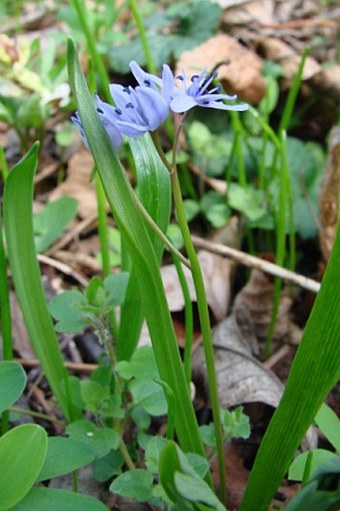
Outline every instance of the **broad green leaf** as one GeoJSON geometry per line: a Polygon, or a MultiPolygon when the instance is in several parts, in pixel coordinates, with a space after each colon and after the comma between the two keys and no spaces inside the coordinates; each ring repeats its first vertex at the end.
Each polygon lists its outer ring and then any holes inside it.
{"type": "Polygon", "coordinates": [[[95,460],[93,467],[93,473],[96,481],[101,482],[105,482],[114,476],[118,475],[122,472],[122,468],[125,463],[125,461],[119,450],[111,451],[107,454],[95,460]]]}
{"type": "Polygon", "coordinates": [[[340,478],[340,456],[334,456],[322,464],[313,476],[302,489],[288,504],[285,511],[337,511],[340,506],[340,494],[339,490],[340,478]]]}
{"type": "Polygon", "coordinates": [[[69,418],[71,406],[63,389],[68,389],[68,383],[58,343],[47,307],[42,285],[40,272],[36,257],[33,234],[32,208],[33,192],[33,182],[35,171],[37,166],[38,144],[35,144],[27,154],[11,171],[6,181],[4,196],[4,221],[9,261],[12,273],[15,289],[29,335],[37,356],[41,364],[50,386],[60,405],[65,416],[69,418]]]}
{"type": "Polygon", "coordinates": [[[42,210],[33,217],[33,223],[35,238],[35,243],[37,252],[43,252],[55,241],[59,238],[65,229],[75,217],[78,205],[78,200],[65,196],[44,206],[42,210]]]}
{"type": "Polygon", "coordinates": [[[142,502],[149,500],[152,494],[153,486],[153,475],[148,471],[141,469],[134,469],[122,474],[115,479],[110,486],[110,491],[119,495],[132,498],[142,502]]]}
{"type": "Polygon", "coordinates": [[[153,380],[147,379],[134,379],[129,386],[129,389],[133,397],[133,402],[143,407],[149,414],[154,416],[158,416],[166,414],[168,407],[166,398],[163,390],[161,385],[153,380]]]}
{"type": "Polygon", "coordinates": [[[0,483],[0,511],[9,510],[24,498],[34,484],[43,464],[46,455],[47,447],[47,435],[44,429],[38,425],[30,424],[26,424],[14,428],[0,438],[0,458],[1,462],[0,483]]]}
{"type": "Polygon", "coordinates": [[[340,379],[340,345],[339,341],[340,321],[339,307],[340,299],[340,284],[339,271],[340,249],[340,223],[337,231],[332,253],[318,294],[293,363],[279,407],[275,411],[260,447],[248,483],[240,511],[267,511],[270,502],[307,430],[332,387],[340,379]]]}
{"type": "Polygon", "coordinates": [[[161,449],[166,445],[168,441],[163,437],[159,436],[155,436],[151,438],[147,445],[145,453],[145,458],[146,466],[149,472],[156,474],[158,473],[159,457],[161,449]]]}
{"type": "Polygon", "coordinates": [[[80,308],[87,303],[84,296],[79,290],[69,290],[54,296],[48,305],[49,311],[56,321],[55,329],[59,332],[74,333],[79,333],[85,328],[84,311],[80,308]]]}
{"type": "Polygon", "coordinates": [[[117,431],[116,431],[111,428],[98,428],[93,422],[83,419],[85,420],[79,420],[72,423],[67,426],[66,431],[72,439],[84,443],[94,452],[97,457],[103,456],[109,453],[110,451],[118,448],[120,441],[120,436],[117,431]]]}
{"type": "Polygon", "coordinates": [[[79,493],[64,490],[49,488],[33,488],[20,503],[9,511],[93,511],[107,511],[107,506],[106,506],[98,500],[93,497],[79,493]]]}
{"type": "Polygon", "coordinates": [[[26,383],[26,374],[24,370],[21,365],[15,362],[9,361],[0,361],[0,413],[10,406],[19,398],[23,391],[25,387],[26,383]]]}
{"type": "Polygon", "coordinates": [[[331,443],[338,453],[340,453],[340,419],[332,409],[325,403],[323,403],[314,419],[316,424],[321,430],[328,440],[331,443]]]}
{"type": "Polygon", "coordinates": [[[259,219],[266,214],[266,210],[262,207],[263,197],[263,193],[259,190],[255,190],[250,184],[245,188],[235,183],[230,183],[228,190],[228,203],[230,207],[235,209],[243,213],[249,220],[254,221],[259,219]]]}
{"type": "Polygon", "coordinates": [[[42,481],[72,472],[90,463],[95,459],[95,455],[93,451],[83,443],[68,437],[48,437],[47,452],[45,460],[41,470],[36,481],[42,481]]]}
{"type": "Polygon", "coordinates": [[[142,379],[151,378],[159,378],[159,374],[155,359],[154,353],[152,347],[148,346],[145,346],[140,348],[135,351],[132,357],[129,361],[121,361],[116,364],[116,369],[121,376],[125,379],[137,378],[142,379]]]}
{"type": "Polygon", "coordinates": [[[114,307],[120,305],[124,302],[129,276],[128,272],[119,272],[121,273],[114,274],[107,277],[104,281],[104,285],[106,290],[108,294],[108,298],[107,299],[110,305],[114,307]]]}
{"type": "Polygon", "coordinates": [[[304,475],[307,459],[310,453],[312,452],[312,459],[310,469],[310,476],[312,476],[319,467],[323,463],[331,458],[336,456],[336,454],[328,450],[324,449],[313,449],[312,451],[308,451],[304,452],[294,459],[292,463],[289,468],[288,477],[289,479],[298,481],[302,481],[304,475]]]}
{"type": "MultiPolygon", "coordinates": [[[[161,379],[167,383],[175,396],[176,406],[175,420],[176,432],[183,449],[204,455],[203,447],[199,434],[197,422],[187,387],[176,338],[160,274],[158,261],[144,221],[141,216],[126,174],[115,154],[105,129],[99,118],[86,85],[76,54],[74,43],[69,38],[68,43],[68,67],[71,86],[77,100],[80,117],[106,193],[107,198],[128,252],[131,258],[133,270],[136,276],[136,284],[135,289],[139,291],[142,304],[142,309],[147,322],[161,379]]],[[[122,336],[122,342],[127,340],[122,336]]],[[[132,317],[128,316],[130,322],[132,317]]]]}
{"type": "Polygon", "coordinates": [[[198,505],[208,506],[207,510],[216,511],[225,511],[225,508],[208,485],[198,474],[190,464],[187,458],[177,445],[173,442],[168,442],[161,451],[159,459],[159,471],[160,481],[167,495],[178,508],[184,511],[197,509],[191,502],[198,505]]]}

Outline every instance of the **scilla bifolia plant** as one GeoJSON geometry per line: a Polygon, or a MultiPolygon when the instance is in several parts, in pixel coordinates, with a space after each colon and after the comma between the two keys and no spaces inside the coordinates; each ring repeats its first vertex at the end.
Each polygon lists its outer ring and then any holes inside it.
{"type": "MultiPolygon", "coordinates": [[[[111,208],[131,260],[131,264],[136,276],[139,294],[150,335],[161,380],[173,397],[170,407],[174,406],[174,424],[179,443],[183,450],[204,455],[202,443],[190,396],[190,391],[184,372],[159,271],[159,264],[151,241],[150,227],[160,235],[171,251],[175,252],[143,207],[129,183],[115,152],[121,143],[123,135],[130,137],[140,137],[150,132],[161,162],[168,169],[171,179],[175,211],[182,234],[188,259],[184,259],[185,264],[191,269],[196,290],[212,407],[219,467],[221,501],[225,504],[225,470],[223,454],[223,439],[215,372],[210,322],[202,274],[187,224],[176,166],[176,154],[181,124],[175,136],[172,163],[168,161],[160,145],[156,131],[171,111],[181,113],[184,121],[185,113],[195,106],[225,110],[246,111],[247,105],[234,103],[236,97],[223,94],[219,86],[215,87],[211,84],[216,79],[216,73],[209,74],[205,71],[192,77],[189,86],[183,75],[175,79],[169,67],[164,64],[161,78],[145,72],[134,62],[129,65],[138,83],[136,87],[126,87],[116,84],[109,86],[114,106],[103,101],[97,96],[91,97],[80,69],[73,42],[69,39],[68,52],[68,64],[71,86],[78,103],[78,111],[73,117],[73,121],[79,128],[85,144],[91,150],[111,208]]],[[[209,473],[205,479],[211,484],[209,473]]],[[[170,489],[168,495],[174,497],[170,489]]]]}

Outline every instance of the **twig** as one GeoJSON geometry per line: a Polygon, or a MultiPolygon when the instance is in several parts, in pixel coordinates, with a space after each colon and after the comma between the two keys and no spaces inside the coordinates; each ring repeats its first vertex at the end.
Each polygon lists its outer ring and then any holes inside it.
{"type": "Polygon", "coordinates": [[[266,368],[270,369],[279,362],[282,358],[288,354],[290,350],[290,346],[286,344],[285,344],[276,352],[269,358],[265,361],[264,360],[263,364],[266,368]]]}
{"type": "MultiPolygon", "coordinates": [[[[98,364],[81,363],[69,362],[67,361],[63,363],[67,369],[74,372],[83,373],[91,373],[98,368],[98,364]]],[[[38,359],[15,358],[14,361],[20,363],[24,367],[28,368],[32,368],[36,367],[40,365],[40,363],[38,359]]]]}
{"type": "Polygon", "coordinates": [[[227,257],[241,264],[258,269],[264,272],[283,279],[284,280],[299,286],[307,290],[317,293],[320,289],[320,282],[314,280],[286,269],[275,264],[230,247],[214,243],[193,235],[192,238],[195,246],[219,255],[227,257]]]}
{"type": "Polygon", "coordinates": [[[85,219],[72,229],[69,231],[58,241],[50,248],[45,252],[46,255],[50,255],[54,254],[58,250],[63,248],[70,243],[73,239],[81,234],[84,230],[88,228],[93,224],[94,224],[97,219],[97,212],[92,214],[92,215],[85,219]]]}
{"type": "Polygon", "coordinates": [[[69,266],[54,259],[43,254],[38,254],[37,257],[39,262],[49,265],[55,268],[65,274],[71,276],[76,280],[83,286],[85,287],[87,286],[89,281],[78,272],[74,270],[69,266]]]}

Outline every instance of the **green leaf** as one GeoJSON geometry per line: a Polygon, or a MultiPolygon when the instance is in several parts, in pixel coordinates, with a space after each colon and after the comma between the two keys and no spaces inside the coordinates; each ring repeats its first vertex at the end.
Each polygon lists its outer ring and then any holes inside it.
{"type": "Polygon", "coordinates": [[[45,105],[43,105],[41,95],[37,93],[31,95],[24,98],[19,107],[16,113],[16,121],[19,126],[29,128],[38,128],[42,127],[47,116],[47,110],[45,105]]]}
{"type": "Polygon", "coordinates": [[[85,444],[95,453],[97,457],[101,457],[109,453],[110,451],[118,448],[120,441],[120,437],[117,431],[110,428],[98,428],[93,422],[83,419],[85,420],[79,420],[72,423],[67,426],[66,431],[72,439],[76,440],[85,444]]]}
{"type": "Polygon", "coordinates": [[[149,414],[154,416],[158,416],[166,414],[168,406],[167,405],[167,401],[163,390],[160,384],[152,380],[135,379],[130,383],[129,389],[133,397],[133,402],[143,407],[149,414]]]}
{"type": "Polygon", "coordinates": [[[115,479],[110,486],[110,491],[119,495],[127,497],[134,498],[139,501],[142,502],[149,500],[152,494],[153,484],[153,475],[147,471],[142,469],[136,469],[134,470],[130,470],[122,474],[115,479]]]}
{"type": "Polygon", "coordinates": [[[42,285],[40,272],[36,257],[33,234],[32,208],[33,190],[33,180],[37,164],[38,146],[36,143],[27,154],[11,171],[6,181],[4,196],[4,221],[9,260],[16,292],[30,338],[37,356],[41,364],[50,386],[60,405],[65,416],[69,418],[71,403],[69,403],[64,391],[68,386],[67,378],[58,343],[47,307],[42,285]]]}
{"type": "Polygon", "coordinates": [[[159,472],[160,480],[164,489],[168,496],[177,507],[183,511],[196,509],[191,503],[208,506],[208,509],[212,511],[225,511],[225,508],[208,485],[198,474],[192,467],[183,453],[177,445],[173,442],[167,442],[160,453],[159,466],[159,472]]]}
{"type": "Polygon", "coordinates": [[[228,188],[228,203],[230,207],[235,209],[243,213],[249,220],[254,221],[259,219],[266,214],[266,210],[262,207],[263,197],[263,193],[259,190],[255,190],[250,184],[245,188],[235,183],[231,183],[228,188]]]}
{"type": "Polygon", "coordinates": [[[125,379],[137,378],[138,379],[150,379],[159,378],[159,374],[154,354],[153,348],[149,346],[145,346],[136,350],[133,355],[130,361],[122,361],[117,363],[116,368],[117,372],[125,379]]]}
{"type": "Polygon", "coordinates": [[[292,463],[289,468],[288,477],[291,480],[302,481],[303,479],[307,461],[309,455],[312,453],[312,459],[310,469],[310,474],[312,477],[315,472],[323,463],[331,458],[337,456],[334,453],[325,449],[311,449],[313,450],[304,452],[297,457],[292,463]]]}
{"type": "Polygon", "coordinates": [[[19,398],[23,391],[25,387],[26,383],[26,374],[24,370],[21,365],[15,362],[9,361],[0,361],[0,413],[1,413],[15,402],[19,398]]]}
{"type": "Polygon", "coordinates": [[[165,445],[168,441],[163,437],[159,436],[154,436],[156,437],[151,438],[147,445],[145,453],[145,460],[148,471],[154,474],[158,474],[158,470],[160,451],[165,445]]]}
{"type": "Polygon", "coordinates": [[[108,294],[107,302],[113,307],[120,305],[124,302],[127,287],[128,283],[129,275],[127,272],[119,272],[121,273],[114,274],[107,277],[104,281],[104,287],[108,294]]]}
{"type": "Polygon", "coordinates": [[[190,222],[192,219],[196,217],[200,210],[200,208],[198,202],[192,199],[185,199],[184,204],[185,212],[187,221],[190,222]]]}
{"type": "Polygon", "coordinates": [[[59,332],[72,333],[78,333],[82,331],[87,323],[85,319],[84,311],[80,307],[86,304],[85,298],[81,292],[77,290],[70,290],[59,294],[52,298],[48,306],[50,312],[56,321],[55,329],[59,332]]]}
{"type": "Polygon", "coordinates": [[[49,488],[33,488],[22,501],[9,511],[62,511],[107,511],[107,507],[102,503],[93,497],[69,491],[49,488]]]}
{"type": "Polygon", "coordinates": [[[35,243],[37,252],[43,252],[55,241],[59,238],[65,229],[76,216],[78,204],[78,200],[65,196],[44,206],[40,212],[34,215],[33,223],[35,238],[35,243]]]}
{"type": "Polygon", "coordinates": [[[331,443],[338,453],[340,453],[340,422],[339,418],[333,410],[325,403],[323,403],[318,412],[314,420],[317,425],[321,430],[328,440],[331,443]]]}
{"type": "Polygon", "coordinates": [[[44,429],[37,425],[31,424],[26,424],[14,428],[0,438],[0,455],[1,465],[0,488],[0,511],[4,511],[10,509],[23,499],[30,490],[40,471],[46,455],[47,447],[47,435],[44,429]]]}
{"type": "Polygon", "coordinates": [[[125,463],[124,459],[119,450],[110,451],[110,452],[104,456],[100,458],[95,460],[93,467],[93,473],[96,481],[101,482],[105,482],[109,480],[113,476],[118,475],[122,472],[122,468],[125,463]]]}
{"type": "Polygon", "coordinates": [[[340,504],[340,494],[339,490],[340,478],[340,456],[333,456],[332,458],[322,464],[303,489],[291,500],[286,508],[286,511],[338,511],[340,504]]]}
{"type": "Polygon", "coordinates": [[[47,454],[42,468],[36,481],[42,481],[66,474],[76,470],[90,463],[95,459],[95,455],[93,451],[82,443],[71,438],[61,437],[48,437],[47,454]]]}

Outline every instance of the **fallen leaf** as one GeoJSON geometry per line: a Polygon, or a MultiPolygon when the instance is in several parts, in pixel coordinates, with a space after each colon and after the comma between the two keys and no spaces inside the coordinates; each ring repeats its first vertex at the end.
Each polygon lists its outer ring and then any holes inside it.
{"type": "MultiPolygon", "coordinates": [[[[213,330],[213,341],[215,356],[215,366],[221,407],[226,408],[239,405],[243,403],[260,402],[277,408],[282,395],[284,386],[274,373],[262,365],[252,354],[254,349],[256,350],[256,339],[252,331],[251,319],[244,314],[241,321],[234,313],[227,318],[220,322],[213,330]]],[[[205,373],[206,369],[202,344],[194,350],[192,359],[193,369],[193,381],[205,379],[205,373]]]]}
{"type": "MultiPolygon", "coordinates": [[[[235,311],[247,310],[254,325],[254,332],[258,340],[265,340],[268,333],[268,328],[271,322],[273,305],[274,287],[274,283],[272,278],[259,270],[254,269],[247,283],[238,294],[235,299],[233,309],[235,311]]],[[[295,339],[296,327],[292,323],[289,316],[290,310],[292,303],[292,299],[285,289],[281,293],[278,315],[274,335],[274,339],[283,339],[291,341],[291,336],[295,339]]]]}
{"type": "Polygon", "coordinates": [[[334,65],[331,67],[323,69],[317,74],[313,78],[313,85],[329,97],[333,98],[340,105],[340,65],[334,65]]]}
{"type": "Polygon", "coordinates": [[[72,156],[69,160],[68,165],[67,177],[64,182],[59,185],[51,192],[49,200],[53,201],[65,195],[76,198],[79,202],[78,213],[81,218],[86,218],[92,215],[97,209],[96,193],[94,183],[90,181],[94,163],[91,154],[85,147],[81,147],[79,151],[72,156]]]}
{"type": "Polygon", "coordinates": [[[176,70],[176,74],[184,72],[187,77],[194,75],[204,67],[210,70],[221,63],[222,65],[218,66],[218,79],[222,84],[228,93],[235,93],[242,99],[256,104],[263,98],[265,91],[265,83],[261,75],[262,65],[261,59],[252,51],[247,49],[243,46],[234,38],[225,34],[220,34],[211,38],[202,44],[191,50],[184,52],[177,63],[176,70]],[[224,65],[223,62],[229,63],[224,65]]]}
{"type": "Polygon", "coordinates": [[[338,211],[339,201],[338,197],[340,181],[340,126],[335,126],[331,131],[329,138],[328,160],[326,166],[322,182],[319,199],[320,211],[320,219],[322,228],[320,232],[320,242],[321,248],[325,261],[328,261],[334,242],[338,217],[338,211]]]}
{"type": "MultiPolygon", "coordinates": [[[[260,43],[260,49],[265,59],[267,59],[277,63],[282,67],[284,84],[286,88],[291,84],[297,73],[299,65],[301,61],[301,55],[296,52],[290,45],[279,39],[272,37],[262,37],[260,43]]],[[[302,80],[309,80],[321,71],[321,66],[313,57],[307,57],[303,71],[302,80]]]]}

